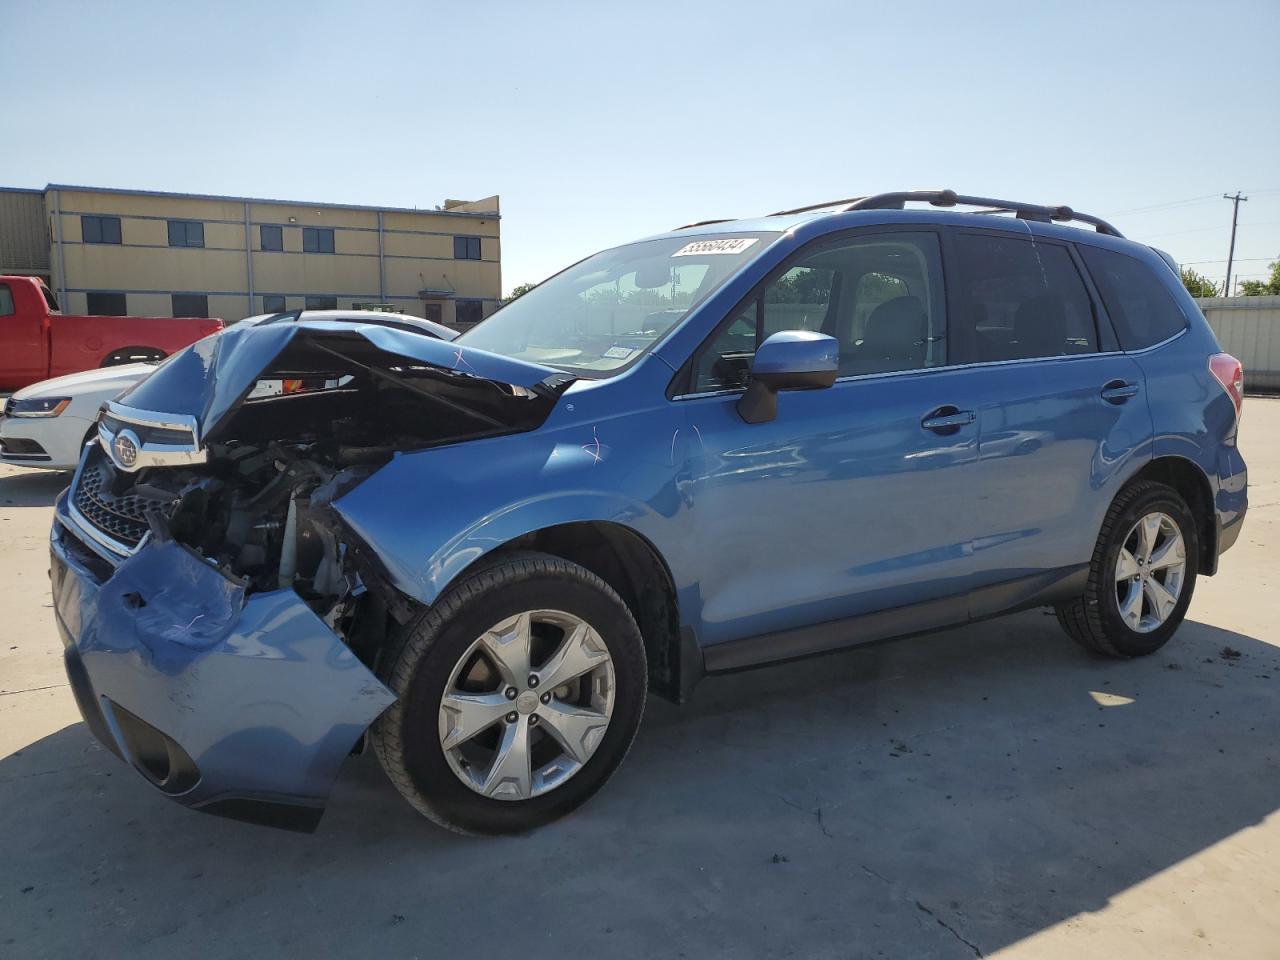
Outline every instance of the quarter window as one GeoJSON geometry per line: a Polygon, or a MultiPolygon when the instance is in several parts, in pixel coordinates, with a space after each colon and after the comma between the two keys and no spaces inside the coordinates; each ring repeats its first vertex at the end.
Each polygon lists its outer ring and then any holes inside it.
{"type": "Polygon", "coordinates": [[[173,247],[204,247],[204,226],[203,222],[171,220],[168,223],[168,246],[173,247]]]}
{"type": "Polygon", "coordinates": [[[0,284],[0,316],[6,316],[13,315],[15,311],[14,301],[11,290],[8,284],[0,284]]]}
{"type": "Polygon", "coordinates": [[[119,217],[109,216],[92,216],[86,215],[81,217],[82,241],[88,244],[121,244],[121,222],[119,217]]]}
{"type": "Polygon", "coordinates": [[[1026,239],[983,234],[960,233],[955,238],[957,266],[952,295],[958,314],[954,324],[957,335],[964,338],[973,362],[983,362],[1038,358],[1091,353],[1098,349],[1095,323],[1089,294],[1066,246],[1026,239]]]}
{"type": "Polygon", "coordinates": [[[333,254],[335,250],[334,239],[334,230],[331,228],[303,227],[303,252],[333,254]]]}
{"type": "Polygon", "coordinates": [[[126,294],[121,292],[88,292],[86,296],[87,304],[87,314],[95,316],[127,316],[126,294]]]}
{"type": "Polygon", "coordinates": [[[1114,327],[1121,347],[1125,350],[1141,349],[1166,340],[1185,329],[1186,319],[1172,295],[1152,273],[1151,267],[1127,255],[1082,244],[1077,247],[1096,284],[1114,327]]]}
{"type": "Polygon", "coordinates": [[[472,236],[454,236],[454,259],[460,259],[481,260],[481,238],[472,236]]]}
{"type": "Polygon", "coordinates": [[[264,251],[283,251],[283,244],[282,227],[277,225],[262,225],[260,228],[260,248],[264,251]]]}
{"type": "Polygon", "coordinates": [[[262,300],[264,313],[281,313],[286,311],[286,299],[284,295],[263,295],[262,300]]]}
{"type": "Polygon", "coordinates": [[[809,330],[834,336],[840,343],[840,376],[916,370],[946,363],[946,338],[939,247],[936,235],[922,231],[871,235],[824,243],[805,252],[719,328],[695,359],[693,391],[706,392],[746,387],[753,352],[766,337],[784,330],[809,330]]]}
{"type": "Polygon", "coordinates": [[[207,294],[175,293],[172,296],[172,309],[174,317],[209,317],[208,298],[207,294]]]}

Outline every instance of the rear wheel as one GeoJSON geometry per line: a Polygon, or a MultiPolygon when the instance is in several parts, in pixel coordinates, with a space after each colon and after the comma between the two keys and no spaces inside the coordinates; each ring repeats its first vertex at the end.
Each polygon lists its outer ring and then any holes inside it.
{"type": "Polygon", "coordinates": [[[387,680],[399,700],[375,724],[371,737],[374,750],[398,790],[419,811],[441,825],[463,833],[506,833],[529,829],[567,814],[599,790],[625,756],[639,725],[648,683],[642,637],[627,607],[610,587],[586,569],[555,557],[529,553],[498,560],[451,588],[407,633],[387,680]]]}
{"type": "Polygon", "coordinates": [[[1139,481],[1122,492],[1107,513],[1091,563],[1086,591],[1082,597],[1056,607],[1057,619],[1069,635],[1088,648],[1115,657],[1131,657],[1150,654],[1165,644],[1181,623],[1190,603],[1198,570],[1199,549],[1196,524],[1183,498],[1173,489],[1161,484],[1139,481]]]}
{"type": "Polygon", "coordinates": [[[141,362],[157,362],[164,359],[166,354],[157,348],[147,347],[130,347],[117,350],[107,355],[102,362],[102,368],[141,362]]]}

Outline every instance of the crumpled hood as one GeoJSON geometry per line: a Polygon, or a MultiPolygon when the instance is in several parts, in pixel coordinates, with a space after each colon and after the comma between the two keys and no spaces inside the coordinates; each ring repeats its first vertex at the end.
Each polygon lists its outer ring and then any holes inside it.
{"type": "Polygon", "coordinates": [[[134,410],[190,416],[198,422],[201,442],[215,435],[220,424],[242,403],[258,381],[289,348],[304,341],[317,345],[349,343],[353,336],[398,359],[436,369],[464,382],[496,384],[506,389],[515,388],[550,401],[548,409],[574,378],[550,367],[514,359],[400,329],[363,322],[282,319],[278,321],[233,326],[216,335],[202,339],[164,361],[152,375],[121,396],[119,402],[134,410]]]}

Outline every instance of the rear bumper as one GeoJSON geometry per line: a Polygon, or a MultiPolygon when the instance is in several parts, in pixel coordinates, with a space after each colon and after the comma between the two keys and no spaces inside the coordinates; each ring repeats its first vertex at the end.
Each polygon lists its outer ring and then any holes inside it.
{"type": "Polygon", "coordinates": [[[203,811],[295,829],[315,829],[340,764],[365,729],[395,698],[291,590],[245,596],[241,588],[181,545],[152,543],[113,567],[85,547],[70,526],[64,497],[58,504],[51,544],[51,575],[56,621],[64,643],[64,664],[80,710],[91,732],[160,791],[181,804],[203,811]]]}
{"type": "MultiPolygon", "coordinates": [[[[1240,534],[1248,506],[1247,469],[1237,446],[1223,447],[1219,454],[1218,471],[1218,488],[1215,498],[1215,510],[1217,529],[1217,557],[1235,544],[1240,534]]],[[[1214,567],[1216,572],[1216,556],[1214,567]]]]}

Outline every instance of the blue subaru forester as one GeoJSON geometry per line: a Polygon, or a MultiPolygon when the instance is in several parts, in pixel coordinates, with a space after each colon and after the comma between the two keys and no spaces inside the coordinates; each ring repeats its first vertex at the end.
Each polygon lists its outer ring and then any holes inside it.
{"type": "Polygon", "coordinates": [[[583,259],[451,342],[427,336],[401,317],[365,323],[293,313],[251,318],[180,353],[104,410],[52,528],[52,589],[71,684],[92,732],[160,790],[191,808],[288,827],[314,828],[342,759],[366,739],[401,793],[426,816],[459,832],[492,833],[523,830],[568,813],[599,789],[628,752],[649,691],[680,702],[702,676],[1049,604],[1068,635],[1098,653],[1131,658],[1161,648],[1184,618],[1196,581],[1238,537],[1246,507],[1246,469],[1235,443],[1244,387],[1240,364],[1221,350],[1166,254],[1126,240],[1107,222],[1067,209],[921,190],[840,201],[750,220],[699,223],[583,259]]]}

